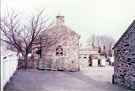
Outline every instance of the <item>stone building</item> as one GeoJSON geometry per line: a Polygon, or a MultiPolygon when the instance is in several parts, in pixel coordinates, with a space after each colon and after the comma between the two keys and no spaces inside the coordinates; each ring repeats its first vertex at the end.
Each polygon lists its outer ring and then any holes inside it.
{"type": "Polygon", "coordinates": [[[99,49],[81,49],[79,50],[79,60],[80,60],[80,64],[82,67],[84,67],[89,65],[90,66],[89,64],[91,63],[91,66],[98,66],[98,59],[99,59],[99,56],[100,56],[99,49]],[[91,57],[91,60],[90,60],[91,57]],[[90,61],[92,61],[90,62],[90,61]]]}
{"type": "Polygon", "coordinates": [[[44,69],[61,70],[65,70],[78,71],[79,69],[79,42],[80,36],[71,29],[64,25],[64,16],[59,15],[57,16],[56,17],[56,25],[53,27],[52,27],[47,31],[41,35],[41,47],[42,45],[41,52],[41,59],[39,65],[39,69],[44,69]]]}
{"type": "Polygon", "coordinates": [[[125,32],[120,38],[114,46],[113,48],[114,50],[114,79],[113,79],[115,84],[122,85],[126,87],[128,87],[132,89],[135,89],[135,21],[132,22],[132,23],[125,32]]]}

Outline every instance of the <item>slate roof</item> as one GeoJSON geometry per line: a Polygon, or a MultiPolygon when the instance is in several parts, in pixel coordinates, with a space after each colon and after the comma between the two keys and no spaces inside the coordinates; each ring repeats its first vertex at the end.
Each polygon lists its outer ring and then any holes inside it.
{"type": "Polygon", "coordinates": [[[98,51],[100,50],[96,49],[80,49],[79,52],[80,55],[93,55],[91,54],[95,55],[99,55],[98,51]]]}

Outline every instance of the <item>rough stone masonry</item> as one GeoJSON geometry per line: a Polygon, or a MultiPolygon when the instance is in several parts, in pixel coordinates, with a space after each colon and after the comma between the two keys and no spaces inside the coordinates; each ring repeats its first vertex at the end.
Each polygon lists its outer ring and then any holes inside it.
{"type": "Polygon", "coordinates": [[[48,61],[49,64],[52,69],[61,70],[65,70],[78,71],[79,69],[79,43],[80,35],[79,35],[72,30],[66,26],[64,24],[64,16],[59,15],[57,16],[56,17],[57,21],[55,26],[50,28],[47,32],[42,34],[42,38],[41,45],[44,46],[46,46],[41,49],[42,51],[42,58],[43,58],[47,61],[48,61]],[[51,43],[50,45],[48,44],[51,43]],[[49,62],[50,60],[50,64],[49,62]],[[45,39],[47,40],[44,40],[45,39]]]}
{"type": "Polygon", "coordinates": [[[132,89],[135,89],[135,21],[132,21],[134,22],[130,25],[126,31],[121,37],[115,45],[113,49],[114,49],[114,83],[125,86],[126,87],[128,87],[132,89]]]}

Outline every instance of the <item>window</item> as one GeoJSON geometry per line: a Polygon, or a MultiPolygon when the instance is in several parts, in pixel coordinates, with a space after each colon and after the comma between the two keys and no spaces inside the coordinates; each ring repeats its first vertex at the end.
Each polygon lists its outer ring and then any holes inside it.
{"type": "Polygon", "coordinates": [[[85,59],[87,58],[85,57],[84,57],[85,59]]]}
{"type": "Polygon", "coordinates": [[[58,45],[60,46],[56,47],[56,56],[62,56],[63,54],[63,50],[62,46],[58,45]]]}

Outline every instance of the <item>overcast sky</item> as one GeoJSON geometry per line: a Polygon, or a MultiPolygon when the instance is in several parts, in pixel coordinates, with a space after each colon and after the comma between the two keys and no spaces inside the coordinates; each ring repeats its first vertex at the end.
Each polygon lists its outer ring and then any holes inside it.
{"type": "Polygon", "coordinates": [[[48,15],[52,15],[52,17],[54,17],[59,13],[60,13],[65,16],[65,25],[69,27],[79,34],[80,35],[81,35],[80,43],[82,43],[84,47],[85,44],[86,46],[86,42],[91,34],[100,35],[106,35],[111,36],[115,38],[115,40],[118,40],[119,38],[125,31],[135,18],[135,0],[3,0],[1,1],[2,7],[1,5],[2,10],[1,11],[3,16],[7,9],[13,9],[17,12],[23,12],[24,14],[23,13],[24,16],[31,15],[31,13],[34,9],[39,8],[39,9],[48,5],[47,10],[48,15]]]}

